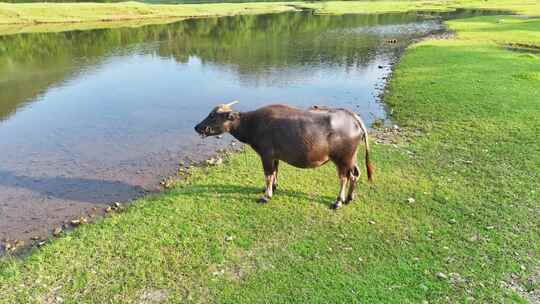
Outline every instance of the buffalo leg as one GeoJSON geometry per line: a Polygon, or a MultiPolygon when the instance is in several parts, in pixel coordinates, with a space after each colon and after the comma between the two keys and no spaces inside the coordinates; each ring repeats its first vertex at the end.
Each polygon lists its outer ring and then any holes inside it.
{"type": "Polygon", "coordinates": [[[360,171],[357,165],[354,165],[353,169],[350,170],[349,175],[349,188],[347,197],[345,201],[346,205],[347,204],[354,200],[355,196],[355,189],[360,176],[360,171]]]}
{"type": "Polygon", "coordinates": [[[273,194],[273,189],[276,173],[276,168],[275,164],[276,164],[275,160],[271,159],[268,159],[263,157],[262,160],[265,177],[265,193],[259,200],[260,203],[267,203],[271,198],[273,194]]]}
{"type": "Polygon", "coordinates": [[[349,170],[342,168],[338,168],[338,172],[340,184],[340,188],[338,196],[336,200],[332,206],[331,205],[332,209],[336,209],[340,208],[343,202],[345,202],[345,192],[347,187],[347,183],[349,178],[348,176],[348,172],[349,170]]]}
{"type": "Polygon", "coordinates": [[[272,189],[274,192],[277,189],[278,185],[278,174],[279,160],[275,160],[274,163],[275,169],[274,173],[274,177],[272,189]]]}

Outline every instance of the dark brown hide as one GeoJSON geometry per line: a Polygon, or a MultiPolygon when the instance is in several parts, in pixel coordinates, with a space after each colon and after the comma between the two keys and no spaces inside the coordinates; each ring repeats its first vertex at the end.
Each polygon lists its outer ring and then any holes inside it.
{"type": "Polygon", "coordinates": [[[305,110],[285,105],[271,105],[249,112],[235,112],[227,104],[215,108],[208,117],[195,127],[197,132],[205,136],[228,132],[240,141],[249,145],[260,155],[263,165],[266,181],[266,194],[261,198],[261,202],[267,202],[271,197],[277,182],[277,169],[280,160],[299,168],[316,168],[330,161],[335,162],[340,180],[340,192],[333,208],[339,208],[342,202],[347,203],[353,199],[356,182],[360,174],[356,161],[356,155],[359,144],[363,140],[366,146],[366,155],[365,160],[369,181],[372,177],[373,168],[369,160],[369,148],[366,128],[358,115],[348,110],[315,106],[305,110]],[[347,197],[345,197],[346,184],[350,185],[347,197]]]}

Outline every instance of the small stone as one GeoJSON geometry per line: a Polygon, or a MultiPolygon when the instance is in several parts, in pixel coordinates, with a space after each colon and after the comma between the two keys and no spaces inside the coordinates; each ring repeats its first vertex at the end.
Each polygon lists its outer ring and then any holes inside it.
{"type": "Polygon", "coordinates": [[[219,165],[223,163],[223,159],[221,157],[217,157],[215,158],[211,158],[206,161],[207,164],[210,165],[219,165]]]}
{"type": "Polygon", "coordinates": [[[520,269],[523,271],[527,270],[525,269],[527,268],[523,265],[520,265],[520,269]]]}
{"type": "Polygon", "coordinates": [[[453,273],[449,273],[450,281],[455,284],[458,283],[463,283],[464,281],[459,273],[457,273],[451,272],[453,273]]]}
{"type": "Polygon", "coordinates": [[[234,237],[232,236],[226,236],[225,239],[225,241],[229,242],[234,240],[234,237]]]}
{"type": "Polygon", "coordinates": [[[119,208],[121,207],[121,203],[117,202],[113,202],[115,203],[112,203],[112,207],[119,208]]]}
{"type": "Polygon", "coordinates": [[[445,279],[443,280],[447,279],[447,278],[446,274],[445,274],[441,272],[437,272],[436,275],[436,277],[440,279],[445,279]]]}
{"type": "Polygon", "coordinates": [[[372,220],[369,220],[368,223],[372,225],[374,225],[376,222],[372,220]]]}
{"type": "Polygon", "coordinates": [[[57,237],[58,236],[62,233],[63,229],[62,231],[62,228],[58,227],[54,229],[53,234],[53,235],[57,237]]]}
{"type": "Polygon", "coordinates": [[[496,227],[492,226],[487,226],[486,229],[488,230],[492,230],[496,227]]]}
{"type": "Polygon", "coordinates": [[[481,237],[480,236],[476,234],[476,235],[471,236],[469,239],[470,242],[476,242],[481,240],[481,237]]]}
{"type": "Polygon", "coordinates": [[[359,257],[358,260],[359,262],[363,262],[364,261],[362,257],[359,257]]]}
{"type": "Polygon", "coordinates": [[[412,197],[411,197],[407,199],[407,202],[410,203],[415,203],[415,199],[412,197]]]}
{"type": "Polygon", "coordinates": [[[79,220],[81,224],[85,224],[89,222],[88,221],[86,217],[80,217],[79,220]]]}
{"type": "Polygon", "coordinates": [[[70,222],[72,226],[79,226],[81,223],[79,219],[73,219],[75,220],[71,220],[70,222]]]}
{"type": "Polygon", "coordinates": [[[168,298],[169,291],[162,289],[147,289],[140,295],[139,300],[137,303],[161,303],[165,302],[168,298]]]}
{"type": "Polygon", "coordinates": [[[455,224],[458,222],[454,219],[450,219],[449,222],[451,224],[455,224]]]}
{"type": "Polygon", "coordinates": [[[109,206],[105,208],[105,212],[108,213],[112,212],[112,208],[109,206]]]}
{"type": "Polygon", "coordinates": [[[44,246],[46,243],[46,241],[41,241],[39,242],[38,242],[37,246],[40,247],[44,246]]]}
{"type": "Polygon", "coordinates": [[[40,239],[40,237],[38,236],[33,236],[32,235],[31,240],[36,241],[40,239]]]}

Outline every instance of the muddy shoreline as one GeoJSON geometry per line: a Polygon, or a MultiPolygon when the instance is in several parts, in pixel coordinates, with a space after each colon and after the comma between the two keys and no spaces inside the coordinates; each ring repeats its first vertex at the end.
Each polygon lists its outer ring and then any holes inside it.
{"type": "Polygon", "coordinates": [[[0,257],[7,255],[18,257],[23,257],[30,253],[32,249],[42,247],[48,242],[65,234],[81,226],[94,223],[105,218],[110,214],[123,212],[133,204],[136,200],[148,195],[152,195],[161,193],[173,187],[179,182],[187,178],[191,175],[190,170],[196,167],[210,167],[222,164],[225,159],[234,153],[238,153],[244,150],[245,146],[235,140],[231,140],[230,142],[212,153],[207,158],[198,160],[189,157],[180,162],[171,174],[165,176],[153,185],[148,185],[149,190],[143,190],[138,194],[123,201],[119,200],[101,204],[96,207],[81,209],[78,216],[68,215],[60,215],[62,220],[48,228],[44,233],[35,232],[31,234],[27,234],[25,238],[4,238],[0,239],[0,257]]]}

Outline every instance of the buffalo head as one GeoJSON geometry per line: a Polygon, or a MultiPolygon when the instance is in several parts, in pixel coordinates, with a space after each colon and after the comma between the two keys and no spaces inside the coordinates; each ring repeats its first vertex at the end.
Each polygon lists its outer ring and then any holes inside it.
{"type": "Polygon", "coordinates": [[[239,102],[234,100],[233,102],[226,104],[222,104],[214,108],[205,119],[195,126],[195,131],[203,137],[219,135],[226,132],[229,132],[231,128],[233,122],[239,118],[239,112],[233,110],[231,106],[239,102]]]}

